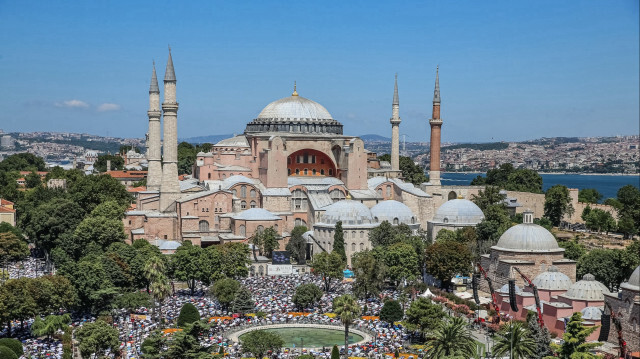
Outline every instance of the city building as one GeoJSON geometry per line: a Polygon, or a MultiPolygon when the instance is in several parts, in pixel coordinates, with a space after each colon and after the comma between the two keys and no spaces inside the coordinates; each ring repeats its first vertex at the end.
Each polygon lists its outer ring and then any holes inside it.
{"type": "Polygon", "coordinates": [[[16,224],[16,211],[14,207],[14,203],[5,199],[0,198],[0,223],[5,222],[10,224],[14,227],[16,224]]]}

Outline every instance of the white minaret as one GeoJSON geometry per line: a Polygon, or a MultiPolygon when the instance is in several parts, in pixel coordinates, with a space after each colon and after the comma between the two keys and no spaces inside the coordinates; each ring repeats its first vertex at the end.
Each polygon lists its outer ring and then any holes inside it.
{"type": "Polygon", "coordinates": [[[392,127],[391,159],[391,167],[392,171],[399,171],[399,125],[401,121],[399,114],[399,99],[398,95],[397,74],[395,76],[395,83],[393,100],[392,107],[392,116],[390,120],[392,127]]]}
{"type": "Polygon", "coordinates": [[[147,146],[148,173],[147,178],[147,189],[150,191],[159,191],[160,189],[162,178],[161,139],[161,126],[160,119],[161,115],[160,108],[160,94],[154,61],[149,93],[149,109],[148,113],[149,123],[147,146]]]}
{"type": "Polygon", "coordinates": [[[178,179],[177,156],[177,118],[178,104],[176,101],[176,80],[170,47],[169,49],[169,55],[165,73],[164,84],[164,101],[162,104],[164,127],[162,181],[160,191],[160,211],[175,211],[175,201],[179,198],[180,192],[178,179]]]}

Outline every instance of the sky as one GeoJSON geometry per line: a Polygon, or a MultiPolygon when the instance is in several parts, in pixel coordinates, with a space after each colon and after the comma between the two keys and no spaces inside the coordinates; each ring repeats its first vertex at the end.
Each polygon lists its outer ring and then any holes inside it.
{"type": "Polygon", "coordinates": [[[389,137],[394,74],[398,73],[401,124],[400,131],[408,141],[428,141],[435,72],[439,64],[443,123],[442,136],[444,142],[518,141],[543,137],[630,135],[639,133],[640,113],[639,0],[507,1],[170,1],[0,1],[0,128],[6,132],[56,131],[143,138],[147,130],[148,88],[154,59],[162,81],[170,43],[177,77],[178,137],[239,133],[268,103],[290,95],[296,80],[299,95],[323,104],[349,135],[377,134],[389,137]]]}

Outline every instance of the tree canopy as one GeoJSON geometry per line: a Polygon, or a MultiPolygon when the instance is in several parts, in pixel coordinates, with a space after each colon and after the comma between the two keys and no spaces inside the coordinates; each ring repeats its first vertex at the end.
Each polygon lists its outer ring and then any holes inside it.
{"type": "MultiPolygon", "coordinates": [[[[411,157],[403,156],[399,156],[399,167],[402,172],[402,176],[404,180],[418,186],[423,183],[428,182],[428,178],[425,174],[425,169],[421,166],[415,163],[411,157]]],[[[390,162],[391,160],[390,154],[383,154],[377,158],[381,161],[385,161],[390,162]]]]}

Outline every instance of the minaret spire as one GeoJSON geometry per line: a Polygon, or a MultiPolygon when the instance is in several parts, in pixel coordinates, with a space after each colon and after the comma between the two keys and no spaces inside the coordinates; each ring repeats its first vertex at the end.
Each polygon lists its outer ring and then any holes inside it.
{"type": "Polygon", "coordinates": [[[175,211],[175,201],[180,197],[180,190],[178,176],[178,168],[177,164],[178,160],[177,151],[177,120],[178,104],[176,100],[176,80],[171,53],[170,46],[164,81],[164,100],[162,104],[163,116],[164,121],[163,126],[164,130],[162,182],[160,189],[160,210],[166,212],[171,212],[175,211]]]}
{"type": "Polygon", "coordinates": [[[440,97],[439,78],[439,65],[437,66],[436,75],[435,86],[434,91],[434,95],[433,102],[435,103],[439,103],[441,102],[440,97]]]}
{"type": "Polygon", "coordinates": [[[431,130],[430,137],[430,161],[429,184],[438,186],[441,184],[440,177],[440,157],[441,135],[442,120],[440,117],[440,99],[439,76],[439,65],[436,71],[436,76],[432,112],[432,117],[429,121],[431,130]]]}
{"type": "Polygon", "coordinates": [[[391,159],[391,170],[396,172],[393,172],[392,176],[398,176],[400,172],[399,165],[399,125],[401,121],[399,114],[399,98],[398,94],[397,73],[395,75],[394,92],[392,106],[392,116],[390,120],[392,127],[391,159]]]}
{"type": "Polygon", "coordinates": [[[153,65],[149,91],[149,104],[148,117],[149,121],[147,139],[147,157],[148,165],[147,190],[152,191],[159,191],[162,178],[161,145],[161,125],[160,120],[161,116],[160,107],[160,94],[155,66],[155,61],[153,65]]]}

